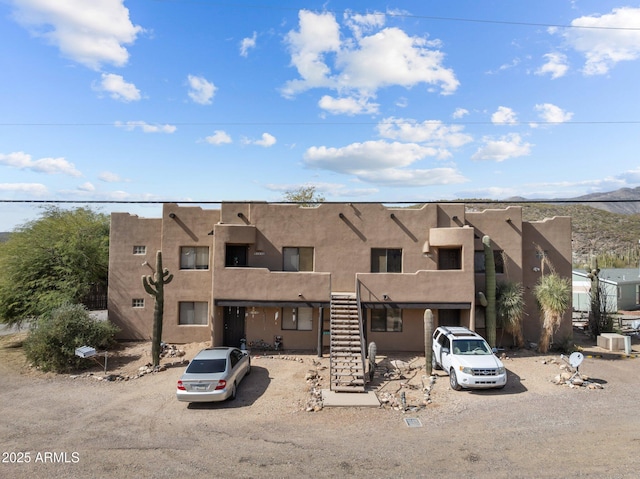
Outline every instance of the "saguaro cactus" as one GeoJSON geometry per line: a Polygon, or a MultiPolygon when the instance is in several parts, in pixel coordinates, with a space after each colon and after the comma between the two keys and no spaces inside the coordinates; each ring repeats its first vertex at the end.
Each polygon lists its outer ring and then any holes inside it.
{"type": "Polygon", "coordinates": [[[482,239],[485,258],[485,292],[487,304],[485,315],[485,324],[487,337],[487,341],[493,349],[496,345],[496,282],[495,261],[491,244],[491,238],[486,234],[482,239]]]}
{"type": "Polygon", "coordinates": [[[162,332],[164,301],[164,286],[172,281],[174,275],[169,273],[168,269],[162,267],[162,254],[159,250],[156,255],[156,269],[154,275],[142,275],[142,282],[146,292],[155,298],[154,319],[152,337],[152,361],[154,367],[158,366],[160,361],[160,355],[162,332]]]}
{"type": "Polygon", "coordinates": [[[431,309],[426,309],[423,316],[424,322],[424,331],[425,353],[425,370],[427,375],[432,375],[433,357],[432,350],[433,336],[434,322],[433,313],[431,309]]]}

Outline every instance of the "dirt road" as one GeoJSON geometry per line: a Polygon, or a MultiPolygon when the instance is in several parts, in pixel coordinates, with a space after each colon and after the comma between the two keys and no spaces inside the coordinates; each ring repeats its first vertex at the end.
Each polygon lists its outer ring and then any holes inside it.
{"type": "MultiPolygon", "coordinates": [[[[101,381],[85,375],[78,377],[46,375],[26,368],[19,344],[4,338],[0,343],[0,426],[1,448],[0,477],[103,478],[137,477],[162,478],[191,477],[250,478],[329,477],[406,478],[634,478],[640,476],[640,420],[637,412],[640,393],[640,359],[585,358],[580,370],[604,389],[571,388],[550,383],[559,370],[553,355],[515,355],[506,361],[510,382],[503,391],[451,392],[446,375],[438,378],[431,393],[432,404],[407,412],[386,408],[325,408],[318,412],[304,412],[309,395],[305,374],[316,367],[314,355],[295,354],[278,358],[254,355],[252,374],[240,385],[236,402],[189,407],[175,400],[174,388],[183,366],[125,381],[101,381]],[[409,427],[404,418],[418,419],[422,427],[409,427]]],[[[398,391],[406,380],[377,383],[385,391],[398,391]]],[[[141,353],[126,364],[132,371],[146,360],[141,353]]],[[[420,369],[413,370],[414,381],[421,377],[420,369]]]]}

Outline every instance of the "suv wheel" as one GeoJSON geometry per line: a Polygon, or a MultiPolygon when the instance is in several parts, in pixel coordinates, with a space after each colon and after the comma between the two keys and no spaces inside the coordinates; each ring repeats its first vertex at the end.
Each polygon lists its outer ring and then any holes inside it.
{"type": "Polygon", "coordinates": [[[438,363],[436,359],[434,354],[432,354],[432,369],[435,370],[440,370],[442,369],[438,363]]]}
{"type": "Polygon", "coordinates": [[[452,367],[449,374],[450,380],[450,385],[453,390],[459,391],[461,390],[461,386],[459,385],[455,371],[452,367]]]}

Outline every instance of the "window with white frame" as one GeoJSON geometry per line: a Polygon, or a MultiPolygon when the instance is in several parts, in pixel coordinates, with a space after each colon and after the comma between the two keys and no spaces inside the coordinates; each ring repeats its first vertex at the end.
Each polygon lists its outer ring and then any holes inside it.
{"type": "Polygon", "coordinates": [[[402,332],[402,317],[401,310],[397,308],[386,308],[382,309],[371,309],[371,332],[402,332]]]}
{"type": "Polygon", "coordinates": [[[146,246],[142,245],[134,245],[133,248],[133,254],[136,255],[145,255],[146,253],[146,246]]]}
{"type": "Polygon", "coordinates": [[[313,271],[314,250],[313,247],[283,247],[283,271],[313,271]]]}
{"type": "Polygon", "coordinates": [[[208,302],[179,302],[179,325],[208,325],[208,302]]]}
{"type": "Polygon", "coordinates": [[[132,301],[132,307],[135,308],[144,308],[145,302],[143,298],[133,298],[132,301]]]}
{"type": "Polygon", "coordinates": [[[209,247],[206,246],[202,247],[180,247],[180,269],[198,269],[205,270],[209,268],[209,247]]]}
{"type": "Polygon", "coordinates": [[[291,308],[287,307],[282,309],[282,324],[281,328],[284,330],[291,330],[308,331],[312,330],[312,317],[313,309],[308,307],[291,308]]]}

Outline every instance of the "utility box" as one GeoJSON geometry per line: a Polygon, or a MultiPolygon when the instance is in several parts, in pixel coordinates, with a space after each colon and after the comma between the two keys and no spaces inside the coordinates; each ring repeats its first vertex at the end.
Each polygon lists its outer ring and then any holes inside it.
{"type": "Polygon", "coordinates": [[[75,349],[75,355],[80,357],[82,358],[86,358],[91,357],[96,355],[96,349],[88,346],[84,346],[75,349]]]}
{"type": "Polygon", "coordinates": [[[610,351],[619,351],[625,349],[625,336],[615,333],[603,333],[597,337],[597,346],[610,351]]]}

